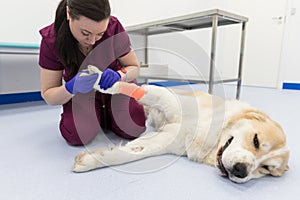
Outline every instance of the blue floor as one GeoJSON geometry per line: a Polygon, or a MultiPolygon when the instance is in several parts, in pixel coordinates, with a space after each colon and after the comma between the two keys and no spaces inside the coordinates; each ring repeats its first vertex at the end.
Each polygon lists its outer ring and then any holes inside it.
{"type": "MultiPolygon", "coordinates": [[[[82,150],[95,148],[99,146],[106,146],[120,143],[120,139],[112,133],[105,135],[100,135],[88,147],[72,147],[67,145],[60,135],[58,126],[61,110],[61,106],[49,106],[42,102],[35,102],[0,105],[1,144],[0,148],[2,158],[0,172],[0,198],[10,200],[92,200],[96,199],[115,200],[141,200],[190,199],[194,200],[204,199],[217,200],[224,199],[263,200],[270,199],[274,200],[291,199],[297,199],[300,195],[300,170],[299,129],[298,125],[300,117],[300,91],[284,90],[250,87],[242,87],[241,100],[245,101],[269,114],[272,118],[280,123],[286,132],[288,143],[291,151],[290,170],[281,178],[267,177],[251,181],[244,184],[235,184],[226,179],[219,176],[215,168],[193,162],[183,157],[178,157],[170,155],[151,158],[117,167],[105,168],[86,173],[79,174],[73,173],[70,169],[76,154],[82,150]]],[[[216,93],[229,98],[235,97],[235,89],[232,85],[224,88],[216,88],[216,93]]],[[[196,84],[176,86],[182,89],[203,89],[203,87],[196,84]]]]}

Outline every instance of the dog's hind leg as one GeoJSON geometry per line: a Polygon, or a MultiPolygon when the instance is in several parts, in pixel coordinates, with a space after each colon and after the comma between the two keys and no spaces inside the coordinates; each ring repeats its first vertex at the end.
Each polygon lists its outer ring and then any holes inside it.
{"type": "Polygon", "coordinates": [[[136,139],[128,143],[124,146],[116,146],[112,148],[103,149],[103,148],[98,149],[92,152],[85,152],[79,153],[75,159],[75,162],[72,169],[75,172],[83,172],[103,167],[117,165],[126,163],[148,157],[170,153],[174,153],[172,151],[174,144],[173,145],[174,137],[174,133],[164,132],[153,132],[141,137],[136,139]]]}

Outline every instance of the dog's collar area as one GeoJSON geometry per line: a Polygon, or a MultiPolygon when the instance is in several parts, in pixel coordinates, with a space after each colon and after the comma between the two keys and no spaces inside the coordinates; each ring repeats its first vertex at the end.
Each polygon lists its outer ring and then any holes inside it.
{"type": "Polygon", "coordinates": [[[221,172],[224,176],[228,177],[229,175],[223,164],[222,159],[222,157],[223,153],[228,146],[229,146],[233,139],[233,137],[232,137],[228,140],[227,141],[224,146],[221,147],[218,151],[217,156],[217,160],[218,164],[217,166],[220,170],[221,172]]]}

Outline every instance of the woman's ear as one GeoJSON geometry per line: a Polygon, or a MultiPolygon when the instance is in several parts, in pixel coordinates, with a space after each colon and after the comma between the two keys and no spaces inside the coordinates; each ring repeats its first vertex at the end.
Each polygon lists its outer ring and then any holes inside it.
{"type": "Polygon", "coordinates": [[[70,20],[70,10],[68,6],[66,6],[66,10],[67,20],[70,20]]]}

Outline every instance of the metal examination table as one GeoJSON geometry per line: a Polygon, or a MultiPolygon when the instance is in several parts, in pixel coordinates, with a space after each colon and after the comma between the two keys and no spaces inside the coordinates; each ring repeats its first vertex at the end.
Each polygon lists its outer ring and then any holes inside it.
{"type": "Polygon", "coordinates": [[[217,9],[212,10],[204,11],[178,17],[155,21],[147,23],[131,26],[126,27],[127,34],[133,34],[145,36],[145,64],[149,63],[148,62],[148,52],[147,48],[148,44],[148,36],[159,34],[205,28],[212,28],[211,50],[210,55],[210,64],[209,75],[208,80],[202,80],[196,76],[185,77],[181,77],[162,75],[141,75],[140,77],[146,79],[146,83],[150,79],[166,80],[183,81],[194,82],[208,84],[208,92],[212,94],[213,92],[213,85],[228,82],[237,82],[236,99],[239,99],[240,95],[242,76],[242,71],[243,57],[244,53],[246,25],[248,18],[243,16],[237,15],[232,13],[217,9]],[[241,24],[241,39],[239,60],[237,77],[233,78],[227,79],[214,80],[215,66],[214,68],[216,47],[217,31],[218,26],[232,25],[230,24],[241,24]]]}

